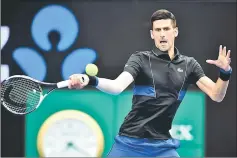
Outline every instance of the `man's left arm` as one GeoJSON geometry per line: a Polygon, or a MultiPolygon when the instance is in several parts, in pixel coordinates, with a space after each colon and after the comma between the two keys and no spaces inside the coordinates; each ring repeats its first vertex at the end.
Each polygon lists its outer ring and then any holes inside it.
{"type": "Polygon", "coordinates": [[[208,60],[206,61],[207,63],[216,65],[219,69],[220,67],[220,75],[216,82],[214,82],[209,78],[206,76],[201,77],[196,83],[198,87],[210,97],[213,101],[220,102],[224,99],[228,86],[232,70],[230,64],[231,61],[230,56],[230,51],[229,49],[227,53],[226,51],[226,47],[225,46],[222,50],[222,46],[220,46],[219,51],[219,55],[217,60],[208,60]]]}

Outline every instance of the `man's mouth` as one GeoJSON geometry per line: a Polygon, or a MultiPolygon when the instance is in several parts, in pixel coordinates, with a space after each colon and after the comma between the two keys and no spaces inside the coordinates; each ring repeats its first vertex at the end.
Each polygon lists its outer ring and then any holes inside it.
{"type": "Polygon", "coordinates": [[[160,43],[162,44],[166,44],[168,42],[165,40],[161,40],[160,43]]]}

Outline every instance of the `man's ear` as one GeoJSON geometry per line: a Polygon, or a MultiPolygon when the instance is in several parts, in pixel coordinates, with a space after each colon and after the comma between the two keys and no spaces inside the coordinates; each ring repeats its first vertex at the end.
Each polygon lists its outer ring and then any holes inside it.
{"type": "Polygon", "coordinates": [[[153,32],[154,31],[150,30],[151,39],[154,39],[153,32]]]}
{"type": "Polygon", "coordinates": [[[178,27],[176,27],[175,30],[175,37],[177,37],[179,32],[178,29],[178,27]]]}

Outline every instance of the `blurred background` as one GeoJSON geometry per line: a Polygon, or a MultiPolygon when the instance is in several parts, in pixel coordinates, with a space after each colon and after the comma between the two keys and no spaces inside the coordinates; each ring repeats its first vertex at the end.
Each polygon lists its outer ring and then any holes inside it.
{"type": "MultiPolygon", "coordinates": [[[[201,157],[205,156],[212,157],[236,156],[236,38],[236,1],[189,1],[115,0],[111,1],[101,0],[49,0],[45,1],[23,0],[1,0],[1,81],[5,78],[12,75],[27,75],[44,82],[56,82],[67,79],[72,73],[84,73],[85,67],[89,62],[97,65],[99,69],[98,77],[114,79],[121,73],[130,55],[138,50],[150,50],[153,45],[149,32],[150,28],[150,18],[153,12],[159,9],[169,9],[176,17],[179,30],[179,35],[176,41],[176,46],[182,54],[194,57],[202,66],[207,76],[216,81],[219,69],[214,66],[205,63],[206,59],[217,59],[219,46],[221,44],[231,50],[233,73],[225,99],[220,103],[214,102],[194,86],[190,87],[176,115],[170,132],[173,137],[181,140],[181,146],[178,151],[181,157],[201,157]]],[[[82,90],[70,90],[66,89],[54,91],[44,101],[38,110],[26,116],[17,116],[8,112],[2,105],[1,112],[1,156],[21,157],[58,156],[106,156],[112,146],[120,126],[131,107],[132,85],[121,94],[116,96],[103,93],[96,89],[88,87],[82,90]],[[81,112],[87,115],[90,119],[79,116],[76,120],[69,119],[71,113],[61,115],[56,112],[62,112],[69,109],[81,112]],[[50,124],[45,125],[49,118],[53,118],[50,124]],[[84,149],[89,155],[82,154],[84,149]],[[89,125],[94,122],[94,129],[89,125]]]]}

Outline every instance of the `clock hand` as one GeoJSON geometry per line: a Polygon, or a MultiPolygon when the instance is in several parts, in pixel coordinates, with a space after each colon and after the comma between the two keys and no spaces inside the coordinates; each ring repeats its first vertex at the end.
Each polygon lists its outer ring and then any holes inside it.
{"type": "Polygon", "coordinates": [[[77,147],[71,142],[70,141],[67,145],[67,148],[72,148],[80,152],[84,155],[87,156],[91,156],[88,152],[82,149],[77,147]]]}

